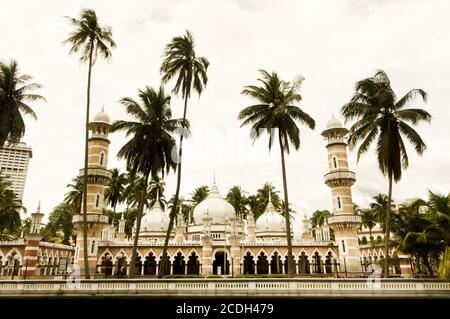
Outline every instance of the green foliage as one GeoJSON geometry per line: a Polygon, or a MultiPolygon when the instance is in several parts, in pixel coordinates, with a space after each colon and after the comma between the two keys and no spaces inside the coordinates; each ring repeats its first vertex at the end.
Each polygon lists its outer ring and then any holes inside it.
{"type": "Polygon", "coordinates": [[[65,194],[64,203],[71,205],[76,213],[79,214],[81,213],[82,200],[83,190],[83,180],[84,179],[79,176],[76,177],[72,179],[72,183],[67,184],[66,186],[70,190],[65,194]]]}
{"type": "Polygon", "coordinates": [[[23,207],[19,203],[16,194],[10,189],[11,183],[5,179],[1,174],[0,177],[0,240],[3,236],[5,231],[11,234],[16,233],[21,226],[20,211],[23,207]]]}
{"type": "Polygon", "coordinates": [[[327,210],[316,210],[313,214],[311,218],[311,224],[313,228],[317,226],[323,226],[327,220],[331,215],[331,213],[327,210]]]}
{"type": "Polygon", "coordinates": [[[68,245],[73,234],[73,227],[72,218],[75,213],[74,208],[72,205],[66,203],[62,203],[55,207],[52,211],[49,216],[49,220],[47,224],[42,231],[43,237],[44,235],[44,240],[52,242],[59,241],[64,244],[68,245]]]}
{"type": "Polygon", "coordinates": [[[110,170],[111,174],[111,178],[108,183],[107,187],[105,191],[105,198],[107,202],[113,209],[115,212],[117,204],[120,204],[123,200],[122,194],[123,194],[124,187],[126,180],[125,174],[121,173],[118,168],[114,168],[110,170]]]}
{"type": "Polygon", "coordinates": [[[236,186],[231,187],[226,196],[226,199],[234,208],[237,216],[241,218],[245,218],[248,212],[248,210],[246,207],[247,203],[247,199],[246,192],[242,190],[241,186],[236,186]]]}
{"type": "Polygon", "coordinates": [[[25,124],[21,114],[28,115],[35,119],[38,118],[28,103],[38,101],[45,101],[44,97],[40,95],[32,93],[33,90],[40,89],[42,85],[35,83],[28,83],[32,78],[30,75],[20,74],[17,62],[12,59],[9,64],[0,62],[0,149],[8,139],[12,144],[18,143],[25,133],[25,124]]]}

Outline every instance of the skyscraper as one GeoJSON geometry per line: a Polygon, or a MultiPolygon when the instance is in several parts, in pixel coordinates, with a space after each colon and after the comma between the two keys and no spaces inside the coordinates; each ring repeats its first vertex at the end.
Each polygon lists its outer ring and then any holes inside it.
{"type": "Polygon", "coordinates": [[[26,146],[25,142],[19,142],[18,144],[14,145],[6,143],[3,148],[0,148],[0,172],[4,177],[12,183],[11,188],[16,194],[19,200],[22,201],[23,194],[28,168],[29,160],[32,156],[32,151],[31,147],[26,146]]]}

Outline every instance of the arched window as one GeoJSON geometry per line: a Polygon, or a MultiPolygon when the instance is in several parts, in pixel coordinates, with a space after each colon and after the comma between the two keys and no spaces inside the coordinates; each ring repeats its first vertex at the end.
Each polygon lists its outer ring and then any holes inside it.
{"type": "Polygon", "coordinates": [[[96,196],[95,203],[95,207],[97,207],[98,208],[100,204],[100,196],[98,193],[96,196]]]}
{"type": "Polygon", "coordinates": [[[333,159],[333,166],[336,170],[338,167],[337,158],[334,156],[333,159]]]}
{"type": "Polygon", "coordinates": [[[104,164],[104,160],[105,154],[102,152],[100,155],[99,165],[100,164],[102,167],[104,164]]]}
{"type": "Polygon", "coordinates": [[[338,209],[341,209],[342,208],[341,199],[338,195],[337,199],[338,209]]]}

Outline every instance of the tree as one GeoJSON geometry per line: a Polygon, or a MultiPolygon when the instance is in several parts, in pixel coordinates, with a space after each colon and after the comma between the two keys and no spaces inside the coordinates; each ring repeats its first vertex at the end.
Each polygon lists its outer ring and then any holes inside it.
{"type": "Polygon", "coordinates": [[[156,177],[150,181],[149,185],[149,189],[148,193],[149,197],[149,202],[148,207],[151,208],[153,207],[157,200],[162,208],[164,210],[167,204],[164,194],[165,188],[165,182],[161,179],[158,177],[156,177]]]}
{"type": "Polygon", "coordinates": [[[0,148],[2,148],[7,140],[13,144],[18,143],[25,133],[25,124],[21,114],[28,115],[37,120],[37,116],[28,103],[38,101],[45,101],[45,98],[40,95],[32,93],[33,90],[42,88],[42,85],[37,83],[28,83],[32,78],[30,75],[20,74],[17,62],[13,58],[8,64],[0,62],[0,148]]]}
{"type": "MultiPolygon", "coordinates": [[[[426,150],[426,146],[421,137],[410,124],[415,125],[420,121],[431,121],[431,115],[423,109],[417,108],[404,108],[417,97],[421,97],[426,103],[427,93],[421,89],[413,89],[401,98],[397,99],[386,73],[380,69],[373,77],[367,78],[356,83],[356,91],[350,101],[342,107],[341,112],[346,121],[356,120],[350,129],[348,141],[349,148],[353,149],[361,141],[357,154],[357,160],[363,154],[367,152],[371,144],[376,140],[376,152],[379,168],[382,174],[388,178],[388,203],[392,202],[392,181],[398,182],[401,178],[402,170],[408,167],[408,157],[403,138],[405,137],[414,147],[416,152],[420,155],[426,150]]],[[[385,256],[389,256],[389,241],[391,208],[388,204],[385,225],[385,256]]],[[[389,276],[388,258],[385,258],[385,277],[389,276]]]]}
{"type": "MultiPolygon", "coordinates": [[[[385,194],[381,194],[381,193],[371,198],[374,200],[369,204],[371,212],[378,223],[380,223],[383,232],[385,232],[386,226],[386,219],[388,207],[388,203],[389,197],[385,194]]],[[[391,204],[392,206],[392,202],[391,200],[391,204]]]]}
{"type": "MultiPolygon", "coordinates": [[[[204,89],[208,81],[207,74],[207,70],[209,63],[206,58],[196,56],[194,40],[191,32],[186,31],[186,35],[174,37],[170,43],[166,46],[164,54],[164,59],[160,69],[163,83],[167,83],[172,79],[177,78],[173,89],[173,93],[180,95],[184,100],[183,122],[187,119],[187,104],[193,90],[200,96],[204,89]]],[[[177,183],[174,200],[174,204],[171,209],[170,218],[163,249],[162,260],[158,277],[162,278],[163,272],[167,257],[167,251],[169,239],[171,234],[178,205],[179,195],[181,183],[182,161],[183,142],[184,134],[180,134],[177,168],[177,183]]]]}
{"type": "Polygon", "coordinates": [[[87,231],[87,192],[88,150],[89,128],[90,99],[91,81],[91,76],[92,68],[98,56],[108,60],[112,57],[111,49],[117,47],[112,37],[112,29],[108,26],[100,26],[95,10],[87,9],[82,9],[79,19],[67,17],[69,21],[75,28],[69,35],[69,37],[62,43],[71,45],[70,54],[80,54],[80,60],[83,62],[88,62],[88,73],[86,103],[85,135],[84,177],[83,182],[84,187],[83,192],[83,221],[83,239],[84,245],[83,250],[84,259],[85,277],[89,279],[89,273],[87,231]]]}
{"type": "Polygon", "coordinates": [[[419,257],[426,267],[430,275],[433,275],[433,270],[428,257],[435,251],[440,250],[439,237],[428,234],[427,236],[427,230],[431,227],[432,223],[426,215],[421,214],[420,207],[427,204],[422,200],[417,200],[412,203],[407,205],[401,205],[398,213],[394,213],[393,216],[392,230],[396,237],[396,241],[394,242],[400,250],[408,254],[419,257]]]}
{"type": "Polygon", "coordinates": [[[269,151],[271,150],[275,134],[275,130],[278,130],[278,140],[280,148],[284,196],[284,204],[283,209],[286,222],[287,241],[288,249],[288,274],[291,278],[294,273],[294,267],[293,263],[290,222],[286,167],[285,162],[285,153],[289,154],[291,143],[296,151],[300,146],[300,131],[297,124],[302,123],[312,129],[315,127],[315,121],[295,104],[301,101],[301,96],[297,91],[303,79],[302,77],[291,83],[281,80],[275,72],[269,74],[266,70],[261,70],[260,86],[247,85],[241,93],[245,95],[257,100],[257,104],[246,107],[239,114],[238,118],[243,121],[241,126],[252,125],[250,137],[255,141],[258,138],[266,131],[269,135],[269,151]]]}
{"type": "Polygon", "coordinates": [[[66,186],[70,189],[65,195],[64,202],[73,206],[74,210],[77,214],[81,214],[81,210],[83,194],[83,179],[79,176],[76,177],[72,179],[72,183],[67,184],[66,186]]]}
{"type": "Polygon", "coordinates": [[[313,214],[311,218],[311,222],[312,228],[314,228],[318,226],[323,226],[327,221],[327,220],[329,216],[330,218],[331,214],[328,210],[316,210],[313,214]]]}
{"type": "Polygon", "coordinates": [[[172,113],[170,107],[170,96],[166,95],[162,86],[158,91],[148,86],[144,89],[139,91],[140,103],[128,97],[123,98],[119,101],[126,109],[128,114],[134,117],[135,121],[126,121],[122,120],[114,122],[112,126],[112,131],[126,131],[126,137],[131,136],[130,140],[126,142],[118,152],[118,157],[126,160],[126,164],[131,176],[136,176],[136,172],[142,174],[144,181],[139,192],[140,198],[137,213],[135,236],[133,246],[130,268],[130,279],[134,274],[135,263],[137,255],[137,248],[144,206],[148,197],[147,194],[149,178],[150,176],[154,179],[158,178],[160,172],[164,178],[164,173],[176,168],[176,164],[171,155],[173,151],[176,151],[176,143],[171,134],[176,130],[183,128],[188,129],[188,122],[182,119],[172,119],[172,113]]]}
{"type": "Polygon", "coordinates": [[[369,240],[371,241],[373,240],[372,231],[373,227],[375,227],[377,222],[377,217],[373,210],[361,210],[361,214],[362,225],[367,228],[369,229],[369,240]]]}
{"type": "Polygon", "coordinates": [[[429,199],[427,204],[432,226],[427,229],[426,234],[427,237],[438,238],[439,244],[443,246],[441,253],[443,252],[443,257],[439,267],[439,273],[444,278],[448,278],[450,275],[450,194],[446,196],[429,191],[429,199]]]}
{"type": "Polygon", "coordinates": [[[226,200],[233,206],[235,210],[236,216],[242,219],[246,217],[248,210],[246,207],[247,203],[247,198],[245,194],[245,193],[240,186],[233,186],[228,192],[226,196],[226,200]]]}
{"type": "Polygon", "coordinates": [[[116,213],[116,208],[117,204],[120,204],[123,200],[123,195],[124,187],[126,180],[125,174],[121,173],[118,168],[114,168],[110,170],[111,174],[111,178],[108,183],[108,185],[105,191],[105,198],[109,205],[113,208],[114,214],[116,213]]]}
{"type": "Polygon", "coordinates": [[[20,210],[23,208],[18,199],[15,193],[10,189],[11,183],[4,178],[0,174],[0,238],[2,238],[6,230],[10,233],[14,233],[17,229],[21,227],[20,210]]]}
{"type": "Polygon", "coordinates": [[[68,245],[70,244],[70,239],[73,234],[73,226],[72,219],[75,212],[74,207],[67,203],[61,203],[53,209],[49,216],[49,220],[43,231],[45,240],[53,241],[59,237],[59,232],[63,232],[63,236],[60,243],[68,245]]]}

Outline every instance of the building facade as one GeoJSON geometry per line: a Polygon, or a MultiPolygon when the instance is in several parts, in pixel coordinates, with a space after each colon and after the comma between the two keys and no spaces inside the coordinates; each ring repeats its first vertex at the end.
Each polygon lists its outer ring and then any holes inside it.
{"type": "Polygon", "coordinates": [[[15,193],[20,201],[22,200],[28,168],[30,158],[32,158],[32,149],[23,142],[19,142],[18,144],[14,145],[6,143],[0,150],[0,172],[7,180],[11,182],[11,188],[15,193]]]}
{"type": "MultiPolygon", "coordinates": [[[[275,208],[270,198],[264,212],[256,220],[251,210],[245,219],[237,217],[233,206],[224,199],[214,178],[207,197],[194,208],[192,220],[188,222],[179,214],[170,237],[166,266],[162,271],[164,275],[196,275],[200,276],[223,275],[229,276],[286,274],[288,262],[286,224],[283,216],[275,208]]],[[[364,274],[370,256],[376,254],[377,258],[384,258],[382,249],[360,246],[358,231],[361,224],[361,216],[355,215],[351,189],[356,180],[355,173],[349,170],[345,137],[348,132],[337,119],[332,118],[322,134],[326,140],[329,168],[325,176],[325,184],[331,189],[332,213],[325,225],[311,229],[311,220],[305,217],[303,221],[303,233],[301,237],[292,241],[294,272],[297,276],[335,276],[358,277],[364,274]]],[[[89,268],[92,276],[125,276],[129,268],[134,236],[127,238],[125,231],[125,219],[121,218],[117,229],[108,223],[108,217],[102,213],[105,207],[104,192],[111,175],[107,167],[109,144],[108,136],[110,121],[103,109],[89,125],[90,130],[88,171],[80,170],[80,177],[87,173],[87,223],[86,234],[83,225],[83,215],[75,215],[73,221],[77,235],[75,248],[66,245],[67,251],[74,256],[74,262],[82,276],[84,272],[84,240],[87,239],[89,268]]],[[[168,212],[163,209],[157,200],[152,208],[145,211],[142,219],[135,267],[137,276],[157,276],[161,262],[165,236],[169,223],[168,212]]],[[[32,261],[32,268],[27,275],[38,274],[42,260],[42,244],[38,232],[32,232],[26,241],[31,248],[24,247],[21,255],[32,261]]],[[[9,260],[11,255],[0,242],[0,256],[9,260]]],[[[39,211],[33,215],[34,226],[40,224],[41,215],[39,211]]],[[[406,277],[409,272],[406,266],[399,268],[406,277]]]]}

